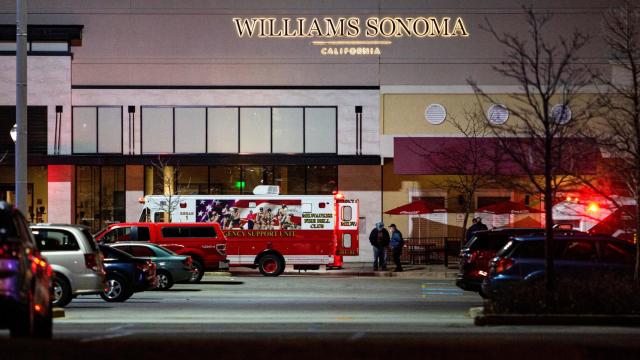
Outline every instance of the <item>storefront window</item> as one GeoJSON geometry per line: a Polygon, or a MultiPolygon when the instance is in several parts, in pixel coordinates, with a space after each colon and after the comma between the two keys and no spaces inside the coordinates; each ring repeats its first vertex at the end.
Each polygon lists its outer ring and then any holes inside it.
{"type": "Polygon", "coordinates": [[[241,168],[240,166],[211,166],[209,169],[210,178],[209,190],[209,194],[241,194],[242,189],[241,168]]]}
{"type": "Polygon", "coordinates": [[[73,153],[97,153],[97,107],[73,107],[73,153]]]}
{"type": "Polygon", "coordinates": [[[141,111],[142,153],[147,154],[170,153],[174,151],[173,143],[174,139],[173,126],[173,108],[146,107],[142,107],[141,111]]]}
{"type": "Polygon", "coordinates": [[[178,193],[183,195],[198,194],[207,194],[209,186],[208,185],[208,168],[205,166],[183,166],[177,168],[178,173],[177,180],[177,185],[178,193]]]}
{"type": "Polygon", "coordinates": [[[303,128],[303,108],[273,108],[273,116],[272,120],[273,128],[273,153],[303,153],[303,141],[304,137],[303,128]]]}
{"type": "Polygon", "coordinates": [[[270,108],[240,108],[240,153],[267,153],[271,152],[271,129],[270,108]]]}
{"type": "Polygon", "coordinates": [[[337,121],[336,108],[305,108],[305,153],[336,153],[337,121]]]}
{"type": "Polygon", "coordinates": [[[253,194],[253,190],[256,186],[261,185],[274,185],[273,167],[269,166],[244,166],[242,174],[242,181],[244,185],[243,190],[243,194],[253,194]]]}
{"type": "Polygon", "coordinates": [[[125,189],[124,185],[125,177],[123,166],[76,166],[76,223],[82,224],[88,226],[95,231],[107,225],[112,223],[125,221],[125,189]]]}
{"type": "MultiPolygon", "coordinates": [[[[277,166],[181,166],[177,167],[176,184],[177,193],[184,195],[211,194],[229,195],[246,194],[253,194],[253,189],[259,185],[276,185],[280,187],[280,194],[284,195],[319,194],[330,194],[337,189],[337,166],[305,166],[301,165],[277,166]]],[[[145,166],[145,194],[159,195],[164,193],[164,186],[163,179],[153,166],[145,166]]]]}
{"type": "Polygon", "coordinates": [[[274,166],[274,185],[280,186],[280,194],[293,194],[291,195],[305,194],[305,176],[306,166],[274,166]]]}
{"type": "Polygon", "coordinates": [[[83,107],[73,107],[73,153],[122,153],[122,107],[116,106],[83,107]]]}
{"type": "Polygon", "coordinates": [[[337,189],[337,183],[338,175],[337,166],[307,166],[307,181],[306,194],[330,194],[337,189]]]}
{"type": "Polygon", "coordinates": [[[208,153],[236,153],[239,151],[238,146],[238,138],[239,134],[238,125],[238,108],[207,108],[208,124],[207,128],[208,144],[208,153]]]}
{"type": "Polygon", "coordinates": [[[175,153],[206,153],[206,108],[175,108],[175,153]]]}

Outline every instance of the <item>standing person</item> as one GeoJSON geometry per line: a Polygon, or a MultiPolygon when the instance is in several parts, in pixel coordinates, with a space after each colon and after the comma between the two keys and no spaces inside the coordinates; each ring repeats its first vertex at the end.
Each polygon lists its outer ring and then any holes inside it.
{"type": "Polygon", "coordinates": [[[394,272],[402,272],[403,270],[400,259],[402,251],[404,244],[404,240],[401,232],[397,228],[395,224],[391,224],[389,227],[391,234],[390,244],[392,249],[392,254],[393,260],[396,266],[394,272]]]}
{"type": "Polygon", "coordinates": [[[376,271],[379,269],[386,272],[386,248],[390,242],[390,237],[388,232],[385,228],[383,222],[377,222],[375,228],[371,232],[369,238],[370,242],[373,247],[374,257],[373,269],[376,271]]]}
{"type": "Polygon", "coordinates": [[[488,230],[488,228],[483,222],[482,224],[482,219],[479,217],[477,217],[473,219],[473,223],[467,230],[466,242],[468,243],[469,241],[473,236],[476,232],[481,231],[488,230]]]}

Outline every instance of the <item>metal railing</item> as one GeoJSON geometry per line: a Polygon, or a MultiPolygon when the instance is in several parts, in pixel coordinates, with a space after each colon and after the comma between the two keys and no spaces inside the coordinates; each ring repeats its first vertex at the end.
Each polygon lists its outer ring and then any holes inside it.
{"type": "MultiPolygon", "coordinates": [[[[401,262],[408,264],[442,264],[447,267],[451,264],[456,264],[459,262],[460,242],[460,237],[422,237],[420,238],[405,238],[405,245],[401,257],[401,262]]],[[[390,250],[387,257],[389,263],[393,263],[390,250]]]]}

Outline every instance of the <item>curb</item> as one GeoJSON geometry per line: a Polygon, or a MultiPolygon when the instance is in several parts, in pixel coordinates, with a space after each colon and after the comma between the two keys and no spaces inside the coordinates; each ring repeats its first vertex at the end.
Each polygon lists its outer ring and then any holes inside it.
{"type": "Polygon", "coordinates": [[[504,314],[502,315],[478,315],[474,317],[474,325],[479,326],[512,325],[570,325],[593,326],[617,326],[640,327],[640,315],[572,315],[568,314],[548,315],[526,314],[504,314]]]}
{"type": "Polygon", "coordinates": [[[61,318],[65,317],[65,311],[63,308],[55,307],[52,310],[52,317],[55,318],[61,318]]]}
{"type": "Polygon", "coordinates": [[[483,316],[484,308],[482,307],[472,307],[470,308],[469,309],[469,314],[470,318],[475,319],[476,319],[483,316]]]}

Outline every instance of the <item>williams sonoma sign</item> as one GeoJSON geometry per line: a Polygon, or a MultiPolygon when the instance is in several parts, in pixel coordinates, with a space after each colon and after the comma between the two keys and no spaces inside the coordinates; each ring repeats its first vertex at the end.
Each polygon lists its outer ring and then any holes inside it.
{"type": "Polygon", "coordinates": [[[370,17],[363,21],[358,17],[321,18],[285,17],[281,18],[269,17],[251,17],[249,18],[233,18],[233,23],[238,36],[242,38],[275,38],[298,39],[317,39],[310,44],[318,46],[322,46],[321,55],[381,55],[380,46],[390,45],[393,39],[406,38],[465,38],[470,35],[462,17],[370,17]]]}

